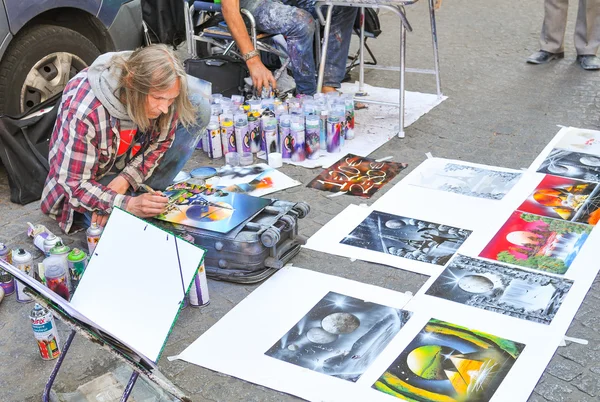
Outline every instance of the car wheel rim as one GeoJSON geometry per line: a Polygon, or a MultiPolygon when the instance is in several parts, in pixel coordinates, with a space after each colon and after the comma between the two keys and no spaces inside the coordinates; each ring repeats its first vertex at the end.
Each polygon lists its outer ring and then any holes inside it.
{"type": "Polygon", "coordinates": [[[25,112],[59,92],[62,91],[69,80],[80,71],[88,65],[78,56],[65,52],[56,52],[46,56],[35,64],[28,74],[22,87],[20,99],[20,106],[21,112],[25,112]]]}

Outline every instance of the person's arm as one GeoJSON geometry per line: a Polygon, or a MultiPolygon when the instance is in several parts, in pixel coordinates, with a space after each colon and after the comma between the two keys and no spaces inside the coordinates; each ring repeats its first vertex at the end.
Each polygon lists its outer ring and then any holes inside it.
{"type": "MultiPolygon", "coordinates": [[[[239,0],[222,0],[221,4],[222,8],[222,13],[229,30],[237,45],[242,55],[244,55],[255,49],[242,17],[240,10],[239,0]]],[[[276,87],[276,81],[272,74],[264,65],[258,55],[247,60],[246,63],[250,72],[254,87],[260,92],[262,88],[270,85],[274,90],[276,87]]]]}

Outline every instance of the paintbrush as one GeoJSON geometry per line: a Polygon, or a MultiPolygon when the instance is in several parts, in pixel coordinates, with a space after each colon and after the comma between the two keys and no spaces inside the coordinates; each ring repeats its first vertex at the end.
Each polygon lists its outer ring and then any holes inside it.
{"type": "MultiPolygon", "coordinates": [[[[139,185],[139,187],[150,194],[157,195],[161,195],[160,193],[156,191],[146,184],[144,183],[143,183],[139,185]]],[[[175,198],[174,200],[170,200],[167,204],[166,210],[170,207],[174,207],[173,208],[179,211],[181,211],[181,210],[177,204],[175,202],[175,198]]]]}

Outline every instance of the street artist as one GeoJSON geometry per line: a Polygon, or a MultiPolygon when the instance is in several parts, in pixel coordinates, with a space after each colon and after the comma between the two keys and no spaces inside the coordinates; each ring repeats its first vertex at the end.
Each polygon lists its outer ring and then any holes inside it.
{"type": "Polygon", "coordinates": [[[162,213],[167,205],[169,199],[160,193],[144,193],[138,196],[133,193],[152,175],[161,159],[173,143],[177,124],[188,126],[196,122],[196,111],[188,98],[186,75],[182,66],[172,51],[164,45],[153,45],[130,52],[109,53],[102,55],[87,69],[83,70],[70,80],[64,91],[50,143],[49,161],[50,169],[42,195],[41,211],[57,220],[62,230],[66,232],[82,229],[92,223],[104,226],[113,207],[119,207],[139,217],[150,217],[162,213]]]}

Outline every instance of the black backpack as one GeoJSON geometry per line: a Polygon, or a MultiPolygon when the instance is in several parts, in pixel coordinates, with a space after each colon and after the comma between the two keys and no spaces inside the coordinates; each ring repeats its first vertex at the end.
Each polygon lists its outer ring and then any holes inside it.
{"type": "Polygon", "coordinates": [[[47,175],[49,171],[48,157],[49,151],[49,141],[57,116],[58,105],[62,96],[62,92],[55,95],[21,115],[13,117],[4,115],[0,117],[0,157],[8,175],[10,191],[10,201],[23,205],[40,199],[47,175]]]}

